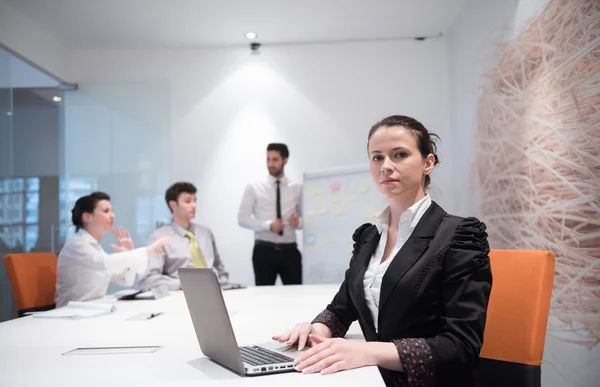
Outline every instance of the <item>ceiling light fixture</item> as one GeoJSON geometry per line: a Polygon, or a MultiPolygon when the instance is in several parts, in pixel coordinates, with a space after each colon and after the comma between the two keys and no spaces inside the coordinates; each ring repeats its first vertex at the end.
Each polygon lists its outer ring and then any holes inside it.
{"type": "Polygon", "coordinates": [[[62,98],[59,96],[54,96],[53,99],[54,102],[58,102],[62,101],[62,98]]]}
{"type": "Polygon", "coordinates": [[[253,32],[249,32],[245,34],[245,36],[248,40],[252,40],[257,38],[257,34],[253,32]]]}

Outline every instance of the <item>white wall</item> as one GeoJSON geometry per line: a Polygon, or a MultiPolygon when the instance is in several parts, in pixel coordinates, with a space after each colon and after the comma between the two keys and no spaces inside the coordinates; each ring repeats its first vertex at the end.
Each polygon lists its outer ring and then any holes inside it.
{"type": "Polygon", "coordinates": [[[442,137],[441,156],[443,161],[433,179],[439,201],[452,212],[452,143],[450,121],[450,91],[447,40],[440,38],[422,42],[404,41],[263,47],[261,56],[250,55],[249,49],[235,48],[216,50],[128,51],[78,51],[69,58],[71,79],[79,83],[125,82],[164,79],[169,82],[171,90],[171,180],[190,180],[199,187],[198,222],[208,225],[216,235],[218,246],[234,281],[253,283],[251,264],[252,232],[237,227],[236,216],[243,189],[249,180],[266,178],[265,149],[268,142],[281,141],[289,144],[291,155],[286,174],[299,180],[305,171],[367,162],[366,139],[369,127],[379,119],[392,114],[413,115],[442,137]]]}
{"type": "Polygon", "coordinates": [[[472,204],[474,197],[470,183],[471,166],[474,159],[474,137],[477,127],[477,105],[480,95],[485,73],[492,66],[496,52],[496,45],[512,34],[518,0],[470,0],[449,33],[449,41],[452,105],[451,110],[453,131],[456,139],[460,139],[456,145],[456,149],[465,149],[470,151],[457,152],[453,162],[455,189],[453,193],[458,213],[462,215],[470,214],[476,208],[472,204]]]}

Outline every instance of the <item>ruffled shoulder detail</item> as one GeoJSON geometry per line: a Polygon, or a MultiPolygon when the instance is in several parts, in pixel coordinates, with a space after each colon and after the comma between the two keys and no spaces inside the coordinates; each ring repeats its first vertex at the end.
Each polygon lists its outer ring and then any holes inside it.
{"type": "MultiPolygon", "coordinates": [[[[353,247],[352,254],[356,254],[358,251],[360,247],[361,243],[361,238],[363,234],[368,228],[374,226],[370,223],[366,223],[357,228],[353,234],[352,238],[354,242],[353,247]]],[[[362,238],[363,242],[364,244],[364,238],[362,238]]]]}
{"type": "Polygon", "coordinates": [[[450,249],[456,250],[471,251],[477,252],[474,257],[474,266],[478,268],[488,267],[489,263],[489,259],[488,255],[490,250],[489,244],[487,239],[488,235],[486,231],[486,227],[485,223],[473,217],[469,217],[463,219],[458,225],[452,238],[450,244],[450,249]]]}
{"type": "Polygon", "coordinates": [[[463,219],[458,225],[452,238],[450,245],[450,247],[455,249],[478,250],[490,250],[487,239],[486,224],[473,217],[469,217],[463,219]]]}

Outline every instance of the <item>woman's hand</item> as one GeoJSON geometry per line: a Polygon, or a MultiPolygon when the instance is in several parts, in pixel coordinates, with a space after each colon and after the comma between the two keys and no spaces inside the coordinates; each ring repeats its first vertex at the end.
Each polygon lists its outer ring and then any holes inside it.
{"type": "Polygon", "coordinates": [[[313,337],[320,337],[324,338],[331,337],[331,332],[328,327],[320,323],[311,324],[308,322],[302,322],[304,323],[299,323],[292,329],[281,335],[276,335],[272,337],[272,339],[288,345],[298,344],[298,350],[302,350],[307,345],[312,347],[312,342],[309,338],[309,335],[313,337]]]}
{"type": "Polygon", "coordinates": [[[147,247],[147,254],[150,255],[164,255],[165,253],[162,247],[167,244],[172,240],[172,236],[165,236],[158,239],[151,244],[147,247]]]}
{"type": "Polygon", "coordinates": [[[310,335],[309,340],[312,344],[312,348],[307,351],[296,359],[296,370],[306,373],[315,373],[328,374],[337,372],[376,364],[376,359],[371,350],[370,343],[362,342],[353,342],[340,338],[326,338],[310,335]]]}
{"type": "Polygon", "coordinates": [[[134,244],[132,239],[128,231],[122,226],[115,227],[113,231],[117,241],[117,245],[113,244],[110,245],[113,249],[120,252],[132,250],[134,248],[134,244]]]}

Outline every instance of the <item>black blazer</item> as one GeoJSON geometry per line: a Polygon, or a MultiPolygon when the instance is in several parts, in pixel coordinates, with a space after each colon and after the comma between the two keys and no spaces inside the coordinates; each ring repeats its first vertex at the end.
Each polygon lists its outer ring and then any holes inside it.
{"type": "Polygon", "coordinates": [[[322,322],[329,326],[333,334],[343,335],[353,321],[358,320],[367,341],[394,342],[405,370],[401,372],[380,369],[387,386],[457,386],[466,387],[476,385],[474,377],[483,338],[487,307],[492,283],[492,278],[488,255],[489,249],[485,224],[474,218],[461,218],[447,214],[440,206],[432,202],[411,235],[390,264],[382,280],[379,308],[378,328],[376,332],[371,314],[365,302],[363,279],[370,260],[378,245],[380,237],[376,226],[368,224],[362,226],[354,233],[355,249],[341,289],[324,311],[313,322],[322,322]]]}

